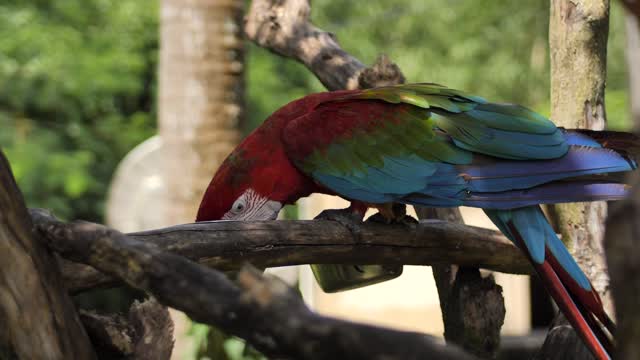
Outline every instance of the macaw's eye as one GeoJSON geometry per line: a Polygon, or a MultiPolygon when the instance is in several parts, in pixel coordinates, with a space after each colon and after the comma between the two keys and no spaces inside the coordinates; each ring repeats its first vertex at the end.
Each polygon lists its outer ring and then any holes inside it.
{"type": "Polygon", "coordinates": [[[239,198],[234,202],[232,206],[231,211],[235,213],[239,213],[246,209],[246,205],[245,201],[243,198],[239,198]]]}

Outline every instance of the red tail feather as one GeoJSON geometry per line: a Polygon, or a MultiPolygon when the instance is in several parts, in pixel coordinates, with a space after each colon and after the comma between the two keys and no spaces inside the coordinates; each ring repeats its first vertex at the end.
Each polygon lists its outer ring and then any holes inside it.
{"type": "Polygon", "coordinates": [[[539,274],[542,281],[560,309],[594,355],[599,360],[609,360],[611,359],[605,347],[610,347],[601,343],[593,329],[597,332],[603,335],[597,324],[591,324],[589,320],[590,315],[584,316],[572,298],[549,262],[546,261],[540,265],[536,264],[535,267],[539,274]]]}
{"type": "Polygon", "coordinates": [[[578,285],[575,281],[558,262],[551,252],[547,248],[545,256],[545,263],[549,263],[552,269],[558,277],[583,316],[602,344],[609,352],[613,351],[614,346],[611,340],[605,333],[595,319],[596,318],[603,324],[612,335],[615,330],[615,326],[604,309],[600,298],[596,291],[592,287],[592,291],[587,291],[578,285]]]}
{"type": "Polygon", "coordinates": [[[604,311],[599,295],[594,291],[588,292],[581,288],[559,264],[549,249],[545,247],[545,261],[541,264],[532,261],[522,236],[512,223],[506,224],[514,238],[516,245],[522,249],[531,261],[545,287],[560,309],[597,360],[611,360],[610,354],[614,347],[612,342],[594,318],[595,313],[613,334],[614,329],[613,323],[604,311]]]}

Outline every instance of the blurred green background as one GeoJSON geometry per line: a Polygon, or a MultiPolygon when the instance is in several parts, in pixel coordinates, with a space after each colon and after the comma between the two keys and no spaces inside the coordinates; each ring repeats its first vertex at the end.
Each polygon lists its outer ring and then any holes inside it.
{"type": "MultiPolygon", "coordinates": [[[[105,196],[114,169],[126,153],[156,132],[156,107],[158,40],[158,2],[154,0],[0,0],[0,145],[8,157],[29,206],[48,208],[62,218],[103,222],[105,196]]],[[[343,47],[366,64],[372,64],[379,53],[385,53],[401,67],[409,82],[436,82],[474,93],[495,101],[520,103],[547,115],[549,110],[548,0],[509,1],[433,0],[371,0],[364,2],[344,0],[314,0],[312,15],[317,25],[336,34],[343,47]]],[[[247,70],[246,75],[248,118],[245,131],[249,131],[280,106],[307,93],[323,90],[322,85],[301,65],[247,43],[247,70]]],[[[610,129],[628,128],[628,115],[623,10],[613,1],[608,56],[607,109],[610,129]]],[[[195,326],[192,332],[193,337],[206,337],[206,329],[195,326]]],[[[231,344],[226,353],[239,354],[240,349],[231,344]]]]}

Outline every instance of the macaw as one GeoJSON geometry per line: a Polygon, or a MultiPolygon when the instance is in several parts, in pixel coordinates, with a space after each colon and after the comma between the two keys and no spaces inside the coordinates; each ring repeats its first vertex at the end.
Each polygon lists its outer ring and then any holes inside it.
{"type": "Polygon", "coordinates": [[[604,310],[599,296],[546,219],[539,204],[622,199],[627,193],[629,187],[610,174],[635,170],[638,165],[632,156],[639,143],[636,137],[627,133],[607,131],[571,130],[557,127],[547,118],[520,105],[492,103],[482,98],[432,83],[420,83],[359,90],[336,91],[313,94],[294,101],[276,111],[232,152],[217,171],[204,194],[196,220],[274,220],[284,205],[314,193],[338,195],[352,202],[348,212],[361,220],[367,208],[377,208],[384,219],[397,220],[392,203],[433,207],[468,206],[482,208],[499,229],[525,253],[555,301],[597,359],[609,359],[613,344],[606,332],[613,333],[615,325],[604,310]]]}

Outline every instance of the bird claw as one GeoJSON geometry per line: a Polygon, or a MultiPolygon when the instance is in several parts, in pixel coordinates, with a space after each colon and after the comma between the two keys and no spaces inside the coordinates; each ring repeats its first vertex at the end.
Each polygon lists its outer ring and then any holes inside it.
{"type": "Polygon", "coordinates": [[[348,208],[344,209],[330,209],[324,210],[318,215],[314,219],[320,220],[324,220],[335,221],[339,223],[344,226],[351,231],[354,235],[356,239],[359,239],[361,232],[360,224],[362,223],[362,215],[358,213],[352,211],[348,208]]]}
{"type": "Polygon", "coordinates": [[[385,217],[380,213],[376,213],[368,218],[366,221],[367,222],[386,224],[398,224],[408,226],[418,224],[418,220],[409,215],[403,215],[399,217],[394,219],[390,219],[385,217]]]}

